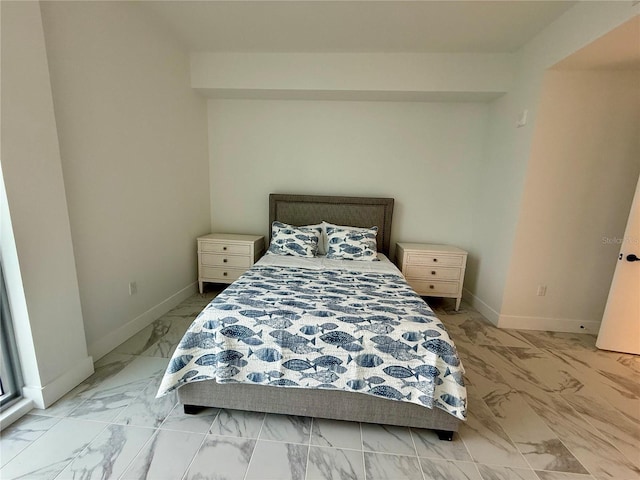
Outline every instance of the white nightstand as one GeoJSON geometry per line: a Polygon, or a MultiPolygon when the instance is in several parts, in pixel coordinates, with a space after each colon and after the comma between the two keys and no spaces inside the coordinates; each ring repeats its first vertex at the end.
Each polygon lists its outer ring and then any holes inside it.
{"type": "Polygon", "coordinates": [[[259,259],[264,250],[264,237],[253,235],[227,234],[213,233],[198,238],[198,273],[199,291],[203,294],[203,283],[206,282],[230,284],[239,277],[259,259]]]}
{"type": "Polygon", "coordinates": [[[456,247],[445,245],[409,243],[397,243],[396,252],[397,265],[408,282],[417,293],[422,296],[428,296],[456,298],[456,311],[458,310],[461,302],[463,285],[467,256],[467,252],[456,247]]]}

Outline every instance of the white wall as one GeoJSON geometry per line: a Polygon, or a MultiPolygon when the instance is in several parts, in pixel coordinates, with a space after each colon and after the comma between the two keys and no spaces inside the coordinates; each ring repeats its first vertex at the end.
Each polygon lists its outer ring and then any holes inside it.
{"type": "Polygon", "coordinates": [[[188,56],[170,34],[152,22],[135,2],[42,2],[43,19],[63,169],[86,334],[89,351],[96,357],[103,355],[195,290],[196,270],[195,238],[210,230],[206,103],[190,88],[188,56]],[[129,297],[129,281],[137,281],[138,293],[129,297]]]}
{"type": "Polygon", "coordinates": [[[192,53],[191,58],[192,87],[212,97],[239,95],[272,98],[276,95],[283,98],[374,100],[422,99],[441,100],[461,98],[470,101],[481,101],[497,97],[511,88],[514,55],[508,54],[490,54],[468,53],[457,54],[437,53],[192,53]]]}
{"type": "Polygon", "coordinates": [[[514,328],[532,328],[597,332],[602,317],[620,246],[615,240],[623,237],[637,178],[640,173],[640,140],[638,128],[640,124],[640,71],[558,71],[550,70],[545,77],[521,205],[521,215],[518,223],[499,325],[514,328]],[[536,296],[537,285],[547,285],[546,296],[536,296]]]}
{"type": "Polygon", "coordinates": [[[0,254],[6,275],[8,295],[13,317],[25,384],[23,394],[41,408],[48,406],[93,372],[93,364],[87,352],[64,185],[39,3],[34,2],[1,2],[1,83],[2,89],[1,148],[2,170],[5,188],[1,194],[1,227],[0,254]]]}
{"type": "Polygon", "coordinates": [[[485,156],[481,173],[478,179],[479,189],[475,204],[473,235],[478,261],[470,260],[467,270],[466,288],[474,305],[489,319],[497,324],[501,312],[518,219],[528,214],[521,209],[521,198],[532,145],[533,127],[536,123],[537,111],[541,96],[542,82],[546,69],[637,14],[638,7],[633,7],[630,2],[579,2],[545,29],[517,53],[518,60],[512,89],[505,95],[493,102],[491,106],[485,156]],[[515,129],[516,120],[525,108],[529,111],[527,126],[515,129]]]}
{"type": "MultiPolygon", "coordinates": [[[[216,229],[266,231],[266,197],[269,191],[296,189],[300,192],[343,193],[347,190],[370,195],[371,184],[400,200],[396,212],[393,240],[447,241],[470,249],[465,288],[468,296],[484,315],[497,324],[502,308],[518,219],[527,213],[520,208],[545,69],[632,17],[635,10],[625,2],[581,2],[563,15],[502,65],[514,67],[512,74],[492,78],[510,78],[508,93],[482,108],[487,111],[486,122],[478,124],[473,131],[479,138],[457,130],[457,122],[438,124],[438,138],[453,139],[455,143],[468,142],[474,152],[468,157],[474,180],[466,183],[462,193],[455,188],[449,196],[460,198],[470,210],[463,208],[452,215],[468,223],[463,233],[436,214],[436,232],[424,222],[426,204],[431,222],[439,206],[449,207],[443,200],[446,181],[432,188],[433,197],[426,199],[428,188],[419,194],[421,181],[441,173],[442,161],[456,155],[441,144],[431,145],[429,137],[405,135],[391,141],[384,127],[367,128],[368,120],[377,114],[362,108],[362,117],[353,116],[355,105],[368,105],[364,102],[293,102],[209,101],[209,115],[212,203],[212,227],[216,229]],[[307,171],[328,158],[338,159],[332,169],[347,164],[349,175],[338,181],[334,178],[314,183],[307,171]],[[381,172],[389,158],[394,158],[384,178],[363,167],[363,160],[355,160],[359,156],[377,160],[381,172]],[[232,198],[238,203],[229,212],[242,212],[242,218],[231,219],[223,205],[232,198]],[[399,179],[402,172],[413,171],[418,164],[422,175],[410,175],[408,188],[399,179]],[[304,177],[294,180],[282,175],[294,164],[304,177]],[[416,145],[433,154],[422,157],[405,154],[416,145]],[[516,120],[527,108],[528,124],[516,129],[516,120]],[[366,172],[363,180],[356,180],[352,172],[358,168],[366,172]],[[249,171],[249,181],[235,183],[249,171]],[[261,206],[257,197],[265,199],[261,206]]],[[[279,65],[280,57],[200,54],[191,56],[195,87],[225,95],[260,97],[255,92],[270,90],[285,98],[297,98],[291,93],[311,87],[322,93],[332,88],[345,91],[354,99],[360,99],[373,89],[387,87],[410,94],[409,90],[420,88],[423,94],[437,94],[441,85],[428,81],[431,71],[427,65],[402,73],[416,78],[393,76],[383,79],[384,85],[363,81],[358,95],[351,90],[359,69],[348,69],[342,78],[337,68],[324,69],[314,83],[297,69],[279,65]],[[254,72],[266,69],[266,76],[237,74],[252,67],[254,72]],[[212,72],[213,66],[228,63],[232,68],[212,72]]],[[[402,131],[410,132],[429,124],[428,115],[422,118],[407,119],[402,131]]],[[[445,70],[444,78],[455,86],[460,79],[453,70],[445,70]]],[[[369,64],[372,59],[351,54],[352,65],[369,64]]],[[[426,112],[435,105],[415,103],[402,106],[405,112],[422,104],[426,112]]],[[[305,64],[304,54],[293,54],[294,65],[305,64]]],[[[319,63],[330,66],[340,62],[335,55],[319,63]]],[[[458,103],[437,104],[442,111],[457,108],[458,103]]],[[[319,57],[311,55],[305,61],[310,65],[319,57]]],[[[487,88],[476,84],[478,91],[487,88]]],[[[385,120],[395,117],[383,114],[385,120]]],[[[435,56],[442,62],[445,56],[435,56]]]]}
{"type": "Polygon", "coordinates": [[[330,194],[395,197],[395,204],[392,241],[418,241],[448,243],[471,249],[471,223],[476,179],[480,170],[488,105],[477,103],[446,103],[255,100],[209,100],[209,123],[211,190],[211,222],[213,231],[268,234],[268,193],[330,194]]]}

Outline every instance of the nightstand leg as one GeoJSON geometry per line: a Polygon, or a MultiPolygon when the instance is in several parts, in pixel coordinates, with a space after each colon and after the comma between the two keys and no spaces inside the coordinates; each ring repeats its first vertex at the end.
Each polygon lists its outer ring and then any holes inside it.
{"type": "Polygon", "coordinates": [[[203,294],[203,283],[205,282],[199,281],[199,293],[202,294],[203,294]]]}
{"type": "Polygon", "coordinates": [[[460,306],[461,301],[461,297],[457,297],[456,302],[455,312],[456,311],[458,311],[460,306]]]}

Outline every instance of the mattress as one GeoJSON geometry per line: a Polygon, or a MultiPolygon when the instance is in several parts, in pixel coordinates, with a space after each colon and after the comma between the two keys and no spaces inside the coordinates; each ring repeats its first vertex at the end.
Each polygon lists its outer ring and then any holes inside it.
{"type": "Polygon", "coordinates": [[[446,329],[426,303],[411,289],[395,266],[383,254],[378,254],[378,261],[354,261],[272,255],[265,256],[207,306],[189,328],[170,361],[158,392],[159,397],[187,383],[211,380],[221,383],[241,383],[289,388],[340,390],[441,409],[461,420],[466,418],[466,391],[463,378],[464,369],[446,329]]]}

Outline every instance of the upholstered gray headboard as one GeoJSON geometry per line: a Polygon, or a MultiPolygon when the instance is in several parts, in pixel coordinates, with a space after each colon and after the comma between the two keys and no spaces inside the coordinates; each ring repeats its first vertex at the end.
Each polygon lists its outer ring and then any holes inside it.
{"type": "Polygon", "coordinates": [[[389,254],[391,228],[394,200],[393,198],[382,198],[360,197],[277,194],[269,194],[269,236],[271,236],[271,225],[274,220],[293,225],[302,225],[315,224],[325,221],[339,225],[346,225],[360,227],[378,226],[377,245],[378,250],[388,256],[389,254]]]}

